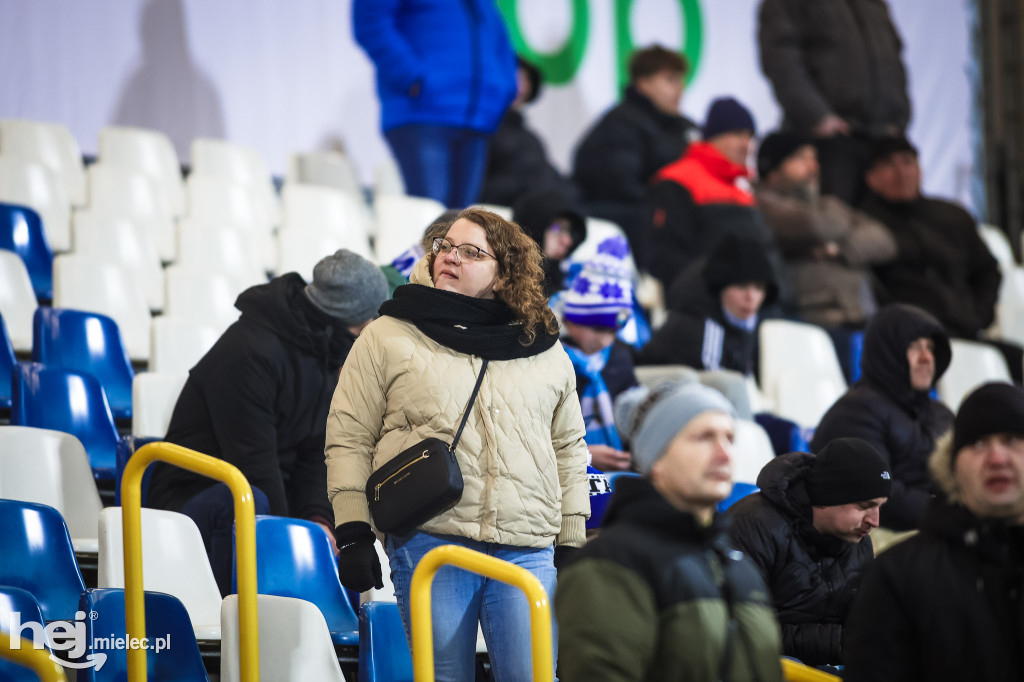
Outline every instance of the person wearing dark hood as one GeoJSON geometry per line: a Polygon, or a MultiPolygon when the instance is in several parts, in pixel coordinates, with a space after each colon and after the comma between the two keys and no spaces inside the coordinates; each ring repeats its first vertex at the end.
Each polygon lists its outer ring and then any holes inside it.
{"type": "Polygon", "coordinates": [[[849,682],[951,682],[955,681],[1018,682],[1024,678],[1024,390],[1005,384],[985,384],[969,395],[959,409],[952,434],[944,439],[930,459],[930,469],[942,493],[931,501],[920,533],[881,554],[866,572],[847,622],[844,679],[849,682]]]}
{"type": "Polygon", "coordinates": [[[869,534],[879,524],[879,511],[891,492],[892,483],[887,464],[868,442],[857,438],[842,438],[829,442],[817,456],[802,452],[787,453],[765,464],[756,481],[760,491],[739,500],[726,511],[732,522],[730,532],[734,547],[744,552],[758,567],[769,588],[782,631],[783,653],[812,666],[837,665],[842,661],[843,625],[862,573],[874,555],[869,534]]]}
{"type": "Polygon", "coordinates": [[[561,269],[562,261],[569,257],[587,236],[586,219],[560,191],[541,188],[524,195],[513,206],[513,220],[540,248],[543,257],[542,266],[544,273],[544,294],[548,297],[563,289],[564,275],[561,269]]]}
{"type": "Polygon", "coordinates": [[[698,261],[685,270],[674,282],[668,294],[669,313],[665,323],[653,334],[651,341],[638,353],[637,364],[680,364],[704,370],[729,369],[749,376],[755,372],[757,357],[757,333],[762,307],[773,302],[778,292],[773,269],[760,244],[753,240],[730,234],[722,239],[707,259],[698,261]]]}
{"type": "Polygon", "coordinates": [[[880,526],[893,531],[906,531],[918,528],[933,491],[927,472],[927,460],[937,441],[952,426],[953,416],[948,407],[930,397],[930,392],[949,366],[951,355],[949,339],[941,324],[924,310],[904,304],[888,304],[874,315],[866,328],[861,362],[862,378],[832,405],[820,421],[810,445],[813,452],[819,452],[828,442],[841,437],[860,437],[872,445],[887,462],[893,477],[892,495],[881,513],[880,526]]]}
{"type": "MultiPolygon", "coordinates": [[[[238,321],[231,325],[191,371],[175,406],[165,440],[216,457],[236,466],[252,485],[258,512],[311,520],[321,525],[333,541],[333,512],[328,499],[324,446],[328,411],[340,370],[358,334],[377,314],[378,307],[388,298],[388,282],[378,267],[344,248],[321,260],[314,268],[313,281],[308,285],[298,273],[287,273],[243,292],[235,304],[242,312],[238,321]]],[[[155,465],[149,486],[146,506],[184,513],[195,521],[204,540],[218,584],[224,594],[230,593],[233,544],[233,501],[227,487],[201,475],[164,464],[155,465]]]]}
{"type": "Polygon", "coordinates": [[[779,628],[763,581],[756,567],[741,553],[730,549],[725,520],[715,515],[715,505],[729,495],[732,485],[735,408],[718,390],[695,383],[666,384],[651,391],[641,386],[624,393],[616,404],[616,421],[632,441],[634,461],[643,478],[619,479],[598,537],[586,545],[559,574],[554,603],[559,629],[559,676],[562,681],[691,680],[697,682],[755,680],[766,682],[781,680],[779,628]]]}

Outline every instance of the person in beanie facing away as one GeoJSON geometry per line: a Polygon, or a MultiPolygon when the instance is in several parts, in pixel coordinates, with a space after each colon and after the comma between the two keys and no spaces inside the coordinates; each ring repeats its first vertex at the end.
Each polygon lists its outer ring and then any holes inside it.
{"type": "MultiPolygon", "coordinates": [[[[191,371],[175,406],[165,440],[218,458],[236,466],[252,485],[258,512],[310,520],[318,522],[333,539],[333,513],[326,494],[326,470],[323,453],[326,418],[339,371],[359,333],[377,314],[377,310],[388,297],[388,284],[380,268],[344,248],[318,262],[309,285],[296,273],[288,273],[242,292],[235,305],[242,313],[191,371]]],[[[233,545],[233,500],[227,486],[180,468],[158,463],[149,482],[147,506],[184,513],[196,522],[205,543],[221,592],[230,594],[233,545]]]]}
{"type": "Polygon", "coordinates": [[[613,404],[616,397],[627,389],[637,385],[630,347],[617,339],[617,333],[632,315],[632,285],[627,272],[614,255],[598,253],[594,260],[585,265],[570,287],[562,296],[563,337],[562,342],[575,370],[577,390],[586,427],[586,439],[593,466],[601,471],[629,470],[631,462],[629,453],[625,451],[614,420],[613,404]]]}
{"type": "Polygon", "coordinates": [[[941,493],[930,502],[920,533],[879,555],[866,572],[847,622],[844,679],[853,682],[956,681],[1016,682],[1024,678],[1024,390],[1007,384],[985,384],[969,395],[960,406],[952,434],[943,439],[930,460],[930,468],[941,493]]]}
{"type": "Polygon", "coordinates": [[[891,493],[892,479],[886,463],[867,441],[856,438],[841,438],[830,442],[818,455],[795,451],[776,458],[763,467],[756,481],[761,491],[740,499],[726,511],[732,522],[730,532],[734,547],[744,552],[758,567],[769,588],[782,632],[783,653],[812,666],[837,665],[842,662],[843,625],[862,573],[874,555],[869,534],[879,524],[879,510],[891,493]]]}
{"type": "Polygon", "coordinates": [[[933,490],[927,471],[927,460],[937,441],[952,425],[953,415],[945,405],[931,398],[930,392],[949,366],[951,355],[949,339],[939,322],[920,308],[899,304],[890,304],[877,311],[866,328],[861,362],[862,378],[831,406],[820,421],[810,445],[812,451],[819,452],[832,440],[843,437],[857,437],[868,441],[888,464],[893,478],[892,492],[889,501],[881,511],[880,524],[884,530],[907,531],[918,528],[933,490]]]}
{"type": "Polygon", "coordinates": [[[755,191],[758,206],[780,249],[796,312],[803,321],[825,327],[862,327],[878,307],[871,284],[869,267],[887,262],[896,256],[896,242],[886,227],[874,219],[853,209],[837,197],[820,195],[817,153],[811,140],[789,133],[774,132],[765,137],[757,150],[758,181],[755,191]]]}
{"type": "Polygon", "coordinates": [[[641,266],[646,265],[651,275],[659,280],[667,291],[678,274],[696,259],[709,253],[724,234],[735,233],[757,241],[768,254],[778,281],[781,274],[781,261],[771,233],[755,207],[755,197],[739,183],[749,176],[746,161],[755,129],[753,117],[743,105],[731,98],[720,98],[713,101],[707,113],[702,142],[692,144],[681,158],[661,169],[654,178],[645,206],[646,223],[649,228],[650,250],[633,247],[641,266]]]}
{"type": "Polygon", "coordinates": [[[606,680],[781,681],[779,630],[765,585],[754,565],[740,553],[730,549],[725,523],[715,515],[715,505],[729,495],[732,487],[734,411],[730,402],[717,390],[694,383],[681,385],[668,383],[649,391],[642,386],[626,392],[617,400],[618,423],[631,439],[633,460],[643,477],[618,480],[599,536],[586,545],[560,573],[554,602],[559,630],[559,675],[563,682],[606,680]]]}
{"type": "Polygon", "coordinates": [[[524,194],[513,206],[513,220],[539,245],[543,257],[542,266],[544,273],[544,294],[549,297],[563,288],[564,275],[561,268],[562,264],[587,236],[586,219],[561,192],[547,189],[540,189],[524,194]]]}
{"type": "Polygon", "coordinates": [[[653,335],[651,340],[637,355],[637,364],[680,364],[704,370],[728,369],[750,376],[755,372],[758,353],[757,333],[761,308],[772,303],[778,294],[772,267],[758,242],[735,235],[726,235],[708,257],[693,264],[677,278],[668,295],[669,312],[666,321],[653,335]]]}

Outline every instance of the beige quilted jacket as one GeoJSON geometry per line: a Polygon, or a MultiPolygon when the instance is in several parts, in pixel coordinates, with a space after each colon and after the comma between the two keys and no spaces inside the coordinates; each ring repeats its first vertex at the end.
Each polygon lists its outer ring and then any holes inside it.
{"type": "MultiPolygon", "coordinates": [[[[425,531],[523,547],[545,547],[556,543],[579,547],[583,544],[589,508],[584,425],[576,392],[574,370],[560,343],[530,358],[490,362],[456,453],[465,481],[463,497],[454,508],[423,525],[425,531]]],[[[430,436],[451,443],[483,361],[452,350],[423,335],[411,322],[383,316],[364,329],[346,360],[333,398],[327,424],[326,453],[329,495],[337,524],[361,520],[371,523],[365,497],[365,483],[371,473],[403,450],[430,436]]]]}

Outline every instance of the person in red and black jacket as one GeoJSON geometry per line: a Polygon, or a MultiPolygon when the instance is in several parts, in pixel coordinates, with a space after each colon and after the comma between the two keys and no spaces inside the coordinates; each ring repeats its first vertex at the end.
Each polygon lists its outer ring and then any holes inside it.
{"type": "Polygon", "coordinates": [[[782,282],[781,262],[773,236],[755,206],[755,199],[748,189],[739,184],[749,176],[746,160],[755,131],[755,123],[749,111],[734,98],[719,98],[711,103],[703,129],[703,142],[692,144],[681,158],[661,169],[654,177],[654,186],[648,191],[645,213],[649,242],[647,266],[650,273],[661,281],[666,291],[679,273],[698,258],[708,255],[723,235],[732,233],[763,243],[778,282],[782,282]]]}

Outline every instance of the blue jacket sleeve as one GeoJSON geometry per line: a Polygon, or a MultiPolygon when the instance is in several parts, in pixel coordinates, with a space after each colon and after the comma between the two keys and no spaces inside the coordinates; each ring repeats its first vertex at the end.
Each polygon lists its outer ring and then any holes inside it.
{"type": "Polygon", "coordinates": [[[398,27],[398,17],[401,11],[402,0],[354,0],[352,22],[356,40],[374,63],[381,83],[399,92],[407,92],[414,84],[422,79],[424,75],[416,55],[398,27]]]}

